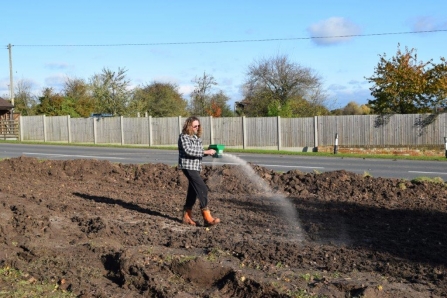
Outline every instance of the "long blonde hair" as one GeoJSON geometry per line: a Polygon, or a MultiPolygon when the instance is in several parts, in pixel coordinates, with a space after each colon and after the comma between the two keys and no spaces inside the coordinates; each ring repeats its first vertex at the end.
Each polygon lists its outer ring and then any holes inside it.
{"type": "Polygon", "coordinates": [[[200,124],[200,119],[195,116],[191,116],[186,119],[184,124],[183,127],[182,132],[183,134],[194,135],[193,123],[194,121],[198,121],[199,123],[199,125],[196,136],[200,138],[200,137],[202,133],[202,128],[200,124]]]}

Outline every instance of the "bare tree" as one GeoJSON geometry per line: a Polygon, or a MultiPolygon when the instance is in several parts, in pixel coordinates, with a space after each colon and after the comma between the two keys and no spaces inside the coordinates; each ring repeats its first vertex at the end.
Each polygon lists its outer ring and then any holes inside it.
{"type": "Polygon", "coordinates": [[[244,97],[248,111],[247,115],[251,115],[250,110],[256,111],[255,116],[262,116],[268,114],[268,105],[273,101],[277,102],[282,106],[286,106],[290,101],[303,99],[319,106],[323,104],[326,98],[321,86],[321,80],[312,69],[304,67],[296,63],[291,62],[286,55],[279,55],[272,58],[267,58],[256,61],[248,67],[247,78],[244,87],[244,97]]]}
{"type": "Polygon", "coordinates": [[[207,108],[209,110],[210,92],[214,85],[217,85],[217,83],[212,75],[209,75],[204,72],[202,77],[195,77],[192,82],[195,83],[195,88],[191,95],[190,110],[191,114],[202,116],[206,115],[207,108]]]}
{"type": "Polygon", "coordinates": [[[15,96],[14,94],[15,99],[14,103],[15,107],[15,112],[19,113],[25,116],[35,115],[35,108],[37,103],[36,100],[36,96],[33,95],[31,91],[32,89],[32,82],[25,80],[19,80],[16,85],[15,90],[15,96]]]}

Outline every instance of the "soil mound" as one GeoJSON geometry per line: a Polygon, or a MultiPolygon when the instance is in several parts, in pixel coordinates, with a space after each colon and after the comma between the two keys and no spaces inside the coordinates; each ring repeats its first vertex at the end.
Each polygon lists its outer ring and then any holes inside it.
{"type": "MultiPolygon", "coordinates": [[[[127,165],[94,160],[56,161],[21,157],[0,161],[0,273],[12,267],[23,272],[24,283],[55,283],[54,292],[81,297],[384,297],[447,297],[446,253],[447,249],[447,189],[444,183],[421,183],[404,180],[367,177],[344,171],[329,172],[320,174],[295,171],[280,173],[254,165],[250,165],[256,175],[251,177],[239,166],[205,166],[202,174],[209,189],[211,211],[223,221],[212,228],[184,226],[181,222],[180,215],[187,189],[187,180],[177,168],[162,164],[127,165]]],[[[12,295],[19,291],[20,285],[6,282],[0,281],[0,295],[12,295]]],[[[202,223],[197,205],[193,211],[195,220],[202,223]]]]}

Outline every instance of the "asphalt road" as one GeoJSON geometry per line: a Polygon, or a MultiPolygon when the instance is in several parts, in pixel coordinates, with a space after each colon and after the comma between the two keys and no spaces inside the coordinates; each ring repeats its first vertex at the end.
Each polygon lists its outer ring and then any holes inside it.
{"type": "MultiPolygon", "coordinates": [[[[311,172],[315,171],[322,172],[339,170],[343,169],[354,173],[363,174],[367,173],[375,177],[412,179],[418,177],[439,177],[447,182],[447,161],[424,161],[357,158],[326,157],[310,156],[295,156],[267,154],[225,153],[222,158],[216,158],[208,157],[204,158],[204,164],[212,165],[229,164],[237,164],[247,162],[255,164],[278,171],[286,172],[295,169],[305,172],[311,172]]],[[[0,159],[23,156],[32,157],[42,159],[66,160],[71,159],[87,159],[108,160],[112,162],[131,164],[160,163],[171,165],[177,165],[178,154],[177,150],[166,150],[139,148],[95,147],[21,144],[0,143],[0,159]]]]}

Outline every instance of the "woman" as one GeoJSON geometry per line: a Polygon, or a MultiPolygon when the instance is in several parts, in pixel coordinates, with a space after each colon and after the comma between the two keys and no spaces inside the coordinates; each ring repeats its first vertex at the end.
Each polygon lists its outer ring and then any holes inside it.
{"type": "Polygon", "coordinates": [[[179,136],[178,142],[179,158],[179,167],[187,178],[189,182],[185,204],[183,210],[183,223],[195,226],[196,222],[192,218],[192,209],[198,197],[205,226],[209,226],[214,225],[220,222],[220,218],[213,218],[208,207],[208,190],[206,185],[200,175],[202,168],[202,157],[209,155],[213,155],[217,152],[213,149],[204,150],[201,139],[202,129],[200,124],[200,120],[196,117],[192,116],[192,117],[187,118],[183,126],[182,132],[179,136]]]}

